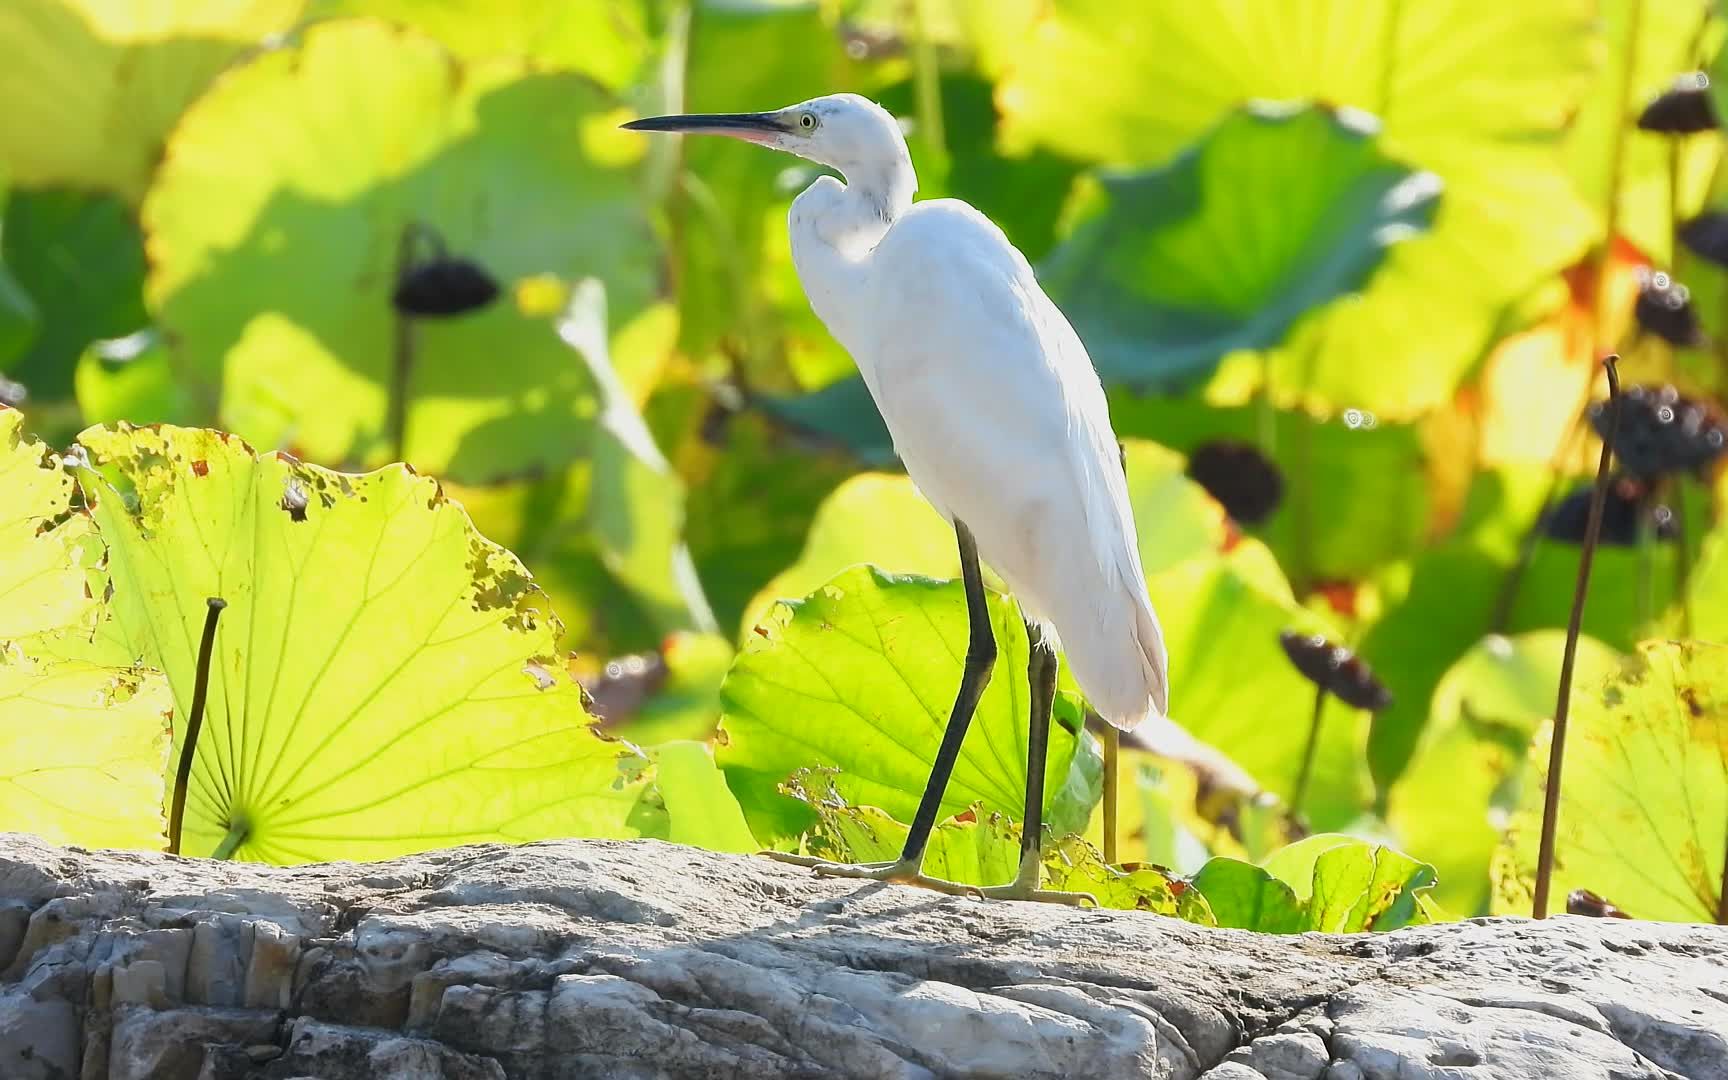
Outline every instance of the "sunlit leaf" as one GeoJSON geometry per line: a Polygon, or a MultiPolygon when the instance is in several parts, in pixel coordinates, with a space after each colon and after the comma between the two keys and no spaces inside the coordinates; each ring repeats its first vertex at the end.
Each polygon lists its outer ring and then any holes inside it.
{"type": "MultiPolygon", "coordinates": [[[[749,635],[722,688],[723,719],[717,757],[758,838],[778,843],[810,825],[810,812],[777,790],[795,770],[806,767],[835,767],[835,786],[847,803],[879,807],[893,817],[911,821],[959,686],[968,635],[965,598],[960,582],[884,574],[869,566],[845,571],[803,600],[782,603],[749,635]]],[[[999,651],[992,678],[978,705],[942,803],[944,817],[974,805],[1018,819],[1023,810],[1029,713],[1026,633],[1018,610],[1007,598],[991,593],[991,620],[999,651]]],[[[1066,725],[1053,723],[1044,789],[1049,799],[1061,788],[1075,752],[1076,736],[1066,725]]]]}
{"type": "Polygon", "coordinates": [[[10,375],[26,384],[35,400],[46,401],[69,397],[73,389],[73,374],[79,355],[93,340],[133,333],[146,323],[142,294],[145,266],[143,244],[131,209],[115,197],[68,191],[29,192],[14,190],[6,208],[0,255],[36,308],[39,328],[30,347],[5,367],[10,375]]]}
{"type": "Polygon", "coordinates": [[[1040,267],[1041,281],[1079,330],[1103,378],[1147,389],[1180,388],[1209,376],[1224,355],[1239,350],[1269,348],[1279,343],[1304,313],[1365,285],[1391,245],[1418,233],[1430,224],[1439,194],[1439,182],[1388,158],[1376,142],[1371,118],[1318,108],[1295,111],[1258,107],[1233,112],[1192,148],[1159,169],[1126,175],[1104,174],[1102,196],[1040,267]]]}
{"type": "MultiPolygon", "coordinates": [[[[1216,924],[1203,896],[1186,881],[1144,863],[1125,869],[1106,865],[1098,852],[1080,837],[1057,834],[1061,838],[1044,844],[1043,888],[1091,894],[1101,907],[1149,911],[1204,925],[1216,924]]],[[[850,804],[836,789],[832,770],[814,769],[801,772],[788,789],[813,810],[816,822],[807,839],[809,850],[818,857],[841,862],[892,861],[900,856],[909,828],[875,806],[850,804]]],[[[1020,826],[1005,815],[972,807],[932,828],[922,870],[933,877],[970,885],[1002,885],[1014,880],[1020,863],[1020,826]]]]}
{"type": "Polygon", "coordinates": [[[644,0],[586,0],[579,4],[563,0],[309,0],[309,17],[353,15],[380,17],[421,30],[435,38],[454,54],[466,59],[501,57],[531,58],[541,66],[579,70],[614,88],[624,86],[637,72],[649,52],[650,42],[644,0]]]}
{"type": "Polygon", "coordinates": [[[172,699],[165,677],[147,669],[107,668],[79,661],[50,661],[33,658],[12,645],[0,645],[0,779],[0,832],[30,832],[58,844],[160,850],[164,844],[163,802],[172,699]]]}
{"type": "Polygon", "coordinates": [[[669,841],[713,850],[746,853],[759,848],[707,745],[701,742],[680,740],[662,744],[653,750],[659,790],[665,803],[669,819],[669,841]]]}
{"type": "Polygon", "coordinates": [[[209,596],[228,602],[216,635],[207,712],[189,789],[185,849],[208,854],[229,833],[244,834],[238,857],[282,863],[339,858],[371,859],[457,843],[577,835],[621,836],[640,793],[640,760],[630,747],[594,735],[577,686],[554,651],[559,625],[516,557],[477,535],[463,510],[444,499],[436,482],[396,467],[365,475],[335,474],[275,454],[257,458],[243,442],[221,433],[180,428],[89,430],[79,440],[92,465],[79,476],[109,550],[114,592],[107,616],[127,649],[168,674],[177,708],[176,738],[192,692],[197,643],[209,596]]]}
{"type": "Polygon", "coordinates": [[[602,560],[613,576],[634,594],[662,631],[715,629],[715,622],[683,538],[684,487],[657,445],[613,367],[608,347],[605,296],[597,281],[588,280],[577,287],[566,313],[558,321],[560,337],[580,354],[599,396],[600,408],[593,449],[592,480],[587,517],[602,560]]]}
{"type": "Polygon", "coordinates": [[[152,423],[190,423],[200,418],[200,410],[174,369],[169,346],[157,332],[145,330],[121,338],[96,341],[79,356],[74,375],[77,401],[81,415],[90,424],[107,424],[124,420],[141,425],[152,423]]]}
{"type": "Polygon", "coordinates": [[[92,591],[90,573],[101,559],[103,549],[88,515],[70,510],[75,481],[61,466],[61,459],[40,442],[24,436],[21,412],[0,406],[0,641],[23,639],[66,628],[89,630],[99,601],[92,591]]]}
{"type": "MultiPolygon", "coordinates": [[[[653,290],[656,256],[632,167],[640,144],[614,145],[608,96],[582,75],[533,72],[521,61],[489,60],[458,67],[432,40],[376,22],[340,20],[313,25],[296,47],[268,53],[237,69],[194,106],[176,131],[143,213],[152,259],[147,293],[191,375],[206,389],[220,385],[224,423],[267,446],[293,445],[317,461],[379,463],[390,454],[384,419],[397,330],[390,300],[403,233],[411,224],[436,231],[450,253],[472,260],[499,283],[553,271],[569,279],[599,277],[616,321],[629,322],[653,290]]],[[[566,463],[590,451],[596,389],[546,322],[499,301],[478,312],[416,326],[406,451],[417,466],[483,481],[566,463]]]]}
{"type": "Polygon", "coordinates": [[[1303,929],[1335,933],[1391,930],[1428,920],[1420,899],[1435,884],[1435,869],[1385,845],[1337,833],[1321,833],[1297,841],[1268,856],[1262,864],[1267,872],[1288,886],[1304,910],[1303,929]]]}
{"type": "MultiPolygon", "coordinates": [[[[1317,404],[1367,408],[1386,418],[1409,417],[1443,401],[1480,356],[1504,304],[1574,257],[1586,242],[1591,222],[1559,162],[1557,143],[1595,68],[1599,41],[1594,0],[1537,0],[1518,4],[1449,0],[1420,4],[1311,0],[1247,7],[1229,0],[1128,7],[1102,0],[1058,0],[1023,42],[1021,58],[998,91],[1010,143],[1045,147],[1113,165],[1163,164],[1236,108],[1252,100],[1316,101],[1368,110],[1383,119],[1379,148],[1394,159],[1439,175],[1446,191],[1433,230],[1393,249],[1360,303],[1343,303],[1307,323],[1273,359],[1279,389],[1317,404]]],[[[1220,249],[1218,261],[1242,256],[1220,249]]]]}
{"type": "Polygon", "coordinates": [[[162,151],[163,140],[186,108],[233,59],[293,25],[303,0],[10,0],[0,7],[0,51],[9,61],[0,67],[0,110],[9,120],[0,131],[0,158],[18,184],[28,186],[60,185],[113,192],[135,203],[142,195],[162,151]]]}
{"type": "Polygon", "coordinates": [[[1292,888],[1259,866],[1233,858],[1219,857],[1208,861],[1193,878],[1192,885],[1204,896],[1220,926],[1269,933],[1298,933],[1306,929],[1306,905],[1298,900],[1292,888]]]}
{"type": "MultiPolygon", "coordinates": [[[[1561,790],[1552,895],[1562,897],[1575,888],[1588,888],[1635,917],[1693,922],[1720,921],[1724,848],[1728,843],[1728,647],[1700,642],[1653,642],[1644,644],[1621,672],[1609,680],[1575,683],[1561,790]]],[[[1494,910],[1498,913],[1528,913],[1535,868],[1552,727],[1540,730],[1530,749],[1528,776],[1504,846],[1496,856],[1494,910]]]]}
{"type": "MultiPolygon", "coordinates": [[[[1493,635],[1480,640],[1447,671],[1434,691],[1429,718],[1410,766],[1392,792],[1388,821],[1408,849],[1421,852],[1437,869],[1438,883],[1433,895],[1449,909],[1468,916],[1486,912],[1490,892],[1489,867],[1509,812],[1517,803],[1524,783],[1523,766],[1531,735],[1554,711],[1565,632],[1544,630],[1508,637],[1493,635]]],[[[1576,686],[1596,685],[1618,665],[1619,653],[1588,636],[1579,639],[1575,673],[1576,686]]]]}

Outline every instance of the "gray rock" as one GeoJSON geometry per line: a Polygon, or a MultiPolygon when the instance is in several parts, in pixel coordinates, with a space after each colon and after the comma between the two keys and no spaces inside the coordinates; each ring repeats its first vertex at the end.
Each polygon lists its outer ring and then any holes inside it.
{"type": "Polygon", "coordinates": [[[135,853],[61,850],[21,836],[0,839],[0,1078],[226,1080],[677,1078],[1149,1077],[1159,1080],[1607,1080],[1728,1080],[1728,929],[1610,920],[1482,920],[1369,936],[1274,937],[1205,929],[1145,914],[990,902],[818,877],[777,863],[659,844],[582,841],[450,849],[372,865],[332,864],[286,869],[135,853]]]}
{"type": "Polygon", "coordinates": [[[204,1065],[207,1049],[212,1046],[252,1044],[276,1039],[277,1019],[271,1015],[243,1010],[187,1007],[158,1011],[138,1006],[118,1008],[112,1019],[107,1076],[111,1080],[198,1080],[204,1065]]]}

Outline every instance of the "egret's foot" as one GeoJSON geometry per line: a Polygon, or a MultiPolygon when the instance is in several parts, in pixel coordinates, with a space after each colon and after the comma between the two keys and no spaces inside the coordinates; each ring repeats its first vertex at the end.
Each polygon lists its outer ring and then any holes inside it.
{"type": "Polygon", "coordinates": [[[1095,897],[1088,893],[1040,889],[1042,867],[1039,853],[1035,850],[1024,854],[1016,879],[1006,885],[985,887],[977,891],[985,897],[992,899],[1061,904],[1072,906],[1099,906],[1095,897]]]}
{"type": "Polygon", "coordinates": [[[921,871],[921,859],[853,864],[841,863],[804,856],[771,851],[762,853],[780,861],[813,869],[820,876],[838,877],[916,886],[951,895],[983,897],[985,890],[978,886],[950,881],[925,875],[921,871]]]}
{"type": "Polygon", "coordinates": [[[1090,893],[1049,890],[1027,887],[1017,882],[999,886],[984,887],[975,891],[989,899],[1008,900],[1057,904],[1080,907],[1099,907],[1096,898],[1090,893]]]}

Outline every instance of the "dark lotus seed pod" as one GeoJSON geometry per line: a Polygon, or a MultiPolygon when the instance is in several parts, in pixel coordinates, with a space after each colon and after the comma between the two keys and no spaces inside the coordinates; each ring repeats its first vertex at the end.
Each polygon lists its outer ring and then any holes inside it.
{"type": "Polygon", "coordinates": [[[1186,474],[1216,499],[1233,519],[1245,526],[1254,526],[1266,520],[1280,504],[1283,496],[1283,480],[1280,468],[1254,445],[1236,440],[1220,439],[1197,446],[1189,457],[1186,474]]]}
{"type": "Polygon", "coordinates": [[[1695,347],[1704,343],[1704,336],[1687,288],[1663,272],[1641,274],[1640,289],[1635,304],[1634,313],[1640,327],[1673,345],[1683,347],[1695,347]]]}
{"type": "MultiPolygon", "coordinates": [[[[1634,476],[1620,476],[1610,487],[1605,501],[1599,543],[1608,546],[1635,546],[1638,542],[1640,515],[1647,514],[1654,527],[1654,537],[1660,541],[1672,541],[1677,535],[1676,522],[1671,509],[1664,505],[1647,506],[1648,485],[1634,476]]],[[[1544,534],[1551,539],[1574,544],[1583,544],[1594,486],[1584,485],[1569,494],[1551,508],[1544,520],[1544,534]]]]}
{"type": "Polygon", "coordinates": [[[499,294],[499,286],[489,273],[473,261],[457,257],[442,256],[407,267],[398,280],[391,300],[400,314],[417,317],[446,317],[468,313],[489,305],[499,294]]]}
{"type": "MultiPolygon", "coordinates": [[[[1708,404],[1681,396],[1673,386],[1635,386],[1620,394],[1620,419],[1613,449],[1623,468],[1645,481],[1681,471],[1700,471],[1721,456],[1728,443],[1728,428],[1708,404]]],[[[1597,434],[1605,437],[1610,418],[1607,401],[1592,403],[1588,415],[1597,434]]]]}
{"type": "Polygon", "coordinates": [[[1392,694],[1373,674],[1370,668],[1347,647],[1333,643],[1319,635],[1306,635],[1284,630],[1279,636],[1280,643],[1294,667],[1308,679],[1351,706],[1375,712],[1383,710],[1392,704],[1392,694]]]}
{"type": "Polygon", "coordinates": [[[1708,89],[1708,78],[1702,72],[1694,72],[1678,77],[1672,87],[1652,100],[1640,114],[1637,125],[1642,130],[1672,134],[1690,134],[1714,129],[1719,126],[1708,89]]]}
{"type": "Polygon", "coordinates": [[[1568,894],[1566,908],[1568,914],[1583,916],[1628,919],[1633,918],[1610,901],[1587,889],[1575,889],[1568,894]]]}
{"type": "Polygon", "coordinates": [[[1688,248],[1701,257],[1720,266],[1728,266],[1728,213],[1717,211],[1707,211],[1685,223],[1679,230],[1679,238],[1688,248]]]}

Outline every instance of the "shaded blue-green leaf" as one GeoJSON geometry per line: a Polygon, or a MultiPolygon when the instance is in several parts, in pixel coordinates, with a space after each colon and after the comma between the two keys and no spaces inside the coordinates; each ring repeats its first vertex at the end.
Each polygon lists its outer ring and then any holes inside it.
{"type": "Polygon", "coordinates": [[[1104,174],[1100,196],[1040,268],[1045,286],[1076,326],[1104,377],[1142,386],[1183,386],[1208,375],[1228,352],[1275,346],[1305,312],[1364,286],[1392,244],[1428,227],[1438,204],[1438,180],[1389,158],[1376,144],[1371,117],[1318,107],[1297,110],[1248,107],[1229,115],[1198,144],[1163,167],[1131,174],[1104,174]]]}
{"type": "Polygon", "coordinates": [[[1207,862],[1192,880],[1192,884],[1206,898],[1219,926],[1268,933],[1297,933],[1306,929],[1306,908],[1289,886],[1259,866],[1229,857],[1215,857],[1207,862]]]}

